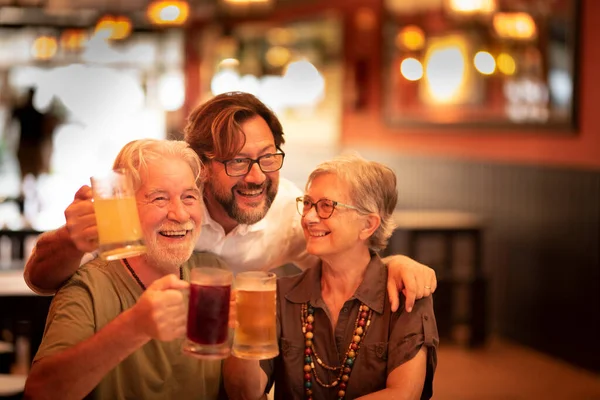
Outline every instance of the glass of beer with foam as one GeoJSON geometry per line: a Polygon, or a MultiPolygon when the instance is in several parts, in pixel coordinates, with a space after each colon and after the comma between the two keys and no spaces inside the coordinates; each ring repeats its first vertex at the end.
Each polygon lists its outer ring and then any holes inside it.
{"type": "Polygon", "coordinates": [[[238,324],[235,330],[232,351],[233,355],[242,359],[260,360],[273,358],[279,354],[278,344],[276,334],[276,275],[272,273],[256,271],[238,273],[235,278],[237,317],[238,324]]]}
{"type": "Polygon", "coordinates": [[[135,195],[131,178],[124,170],[114,170],[100,175],[96,175],[90,178],[93,194],[93,200],[98,231],[99,249],[99,255],[106,260],[113,260],[140,255],[146,252],[146,248],[143,239],[141,227],[137,209],[135,195]]]}

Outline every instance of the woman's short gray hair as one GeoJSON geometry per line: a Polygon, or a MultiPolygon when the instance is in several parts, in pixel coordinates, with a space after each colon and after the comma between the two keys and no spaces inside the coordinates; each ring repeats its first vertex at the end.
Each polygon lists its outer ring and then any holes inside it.
{"type": "Polygon", "coordinates": [[[185,141],[148,139],[142,139],[129,142],[121,149],[114,162],[113,169],[125,169],[132,177],[134,188],[136,191],[141,185],[141,181],[140,172],[147,168],[147,163],[153,161],[163,162],[168,158],[174,158],[184,160],[190,167],[194,175],[198,189],[202,190],[202,184],[204,180],[203,169],[202,164],[198,156],[189,146],[185,141]]]}
{"type": "Polygon", "coordinates": [[[393,216],[397,201],[396,175],[390,168],[380,163],[366,160],[357,154],[347,154],[336,157],[332,160],[321,163],[310,175],[306,185],[306,189],[317,176],[327,174],[333,174],[349,187],[349,195],[352,200],[352,204],[358,208],[360,213],[366,214],[373,213],[378,214],[381,219],[381,225],[368,240],[368,245],[371,250],[378,251],[384,249],[395,228],[393,216]]]}

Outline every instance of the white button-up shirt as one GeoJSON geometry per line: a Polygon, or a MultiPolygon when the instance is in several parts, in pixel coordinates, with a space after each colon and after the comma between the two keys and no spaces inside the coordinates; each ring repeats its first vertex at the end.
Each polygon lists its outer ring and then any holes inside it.
{"type": "Polygon", "coordinates": [[[222,226],[213,220],[204,206],[201,234],[195,247],[196,251],[208,251],[218,255],[224,259],[234,273],[255,270],[267,271],[292,262],[302,270],[318,264],[318,259],[306,253],[306,244],[300,222],[301,218],[297,211],[295,198],[303,194],[292,182],[280,177],[278,192],[269,210],[263,219],[252,225],[239,225],[226,235],[222,226]]]}

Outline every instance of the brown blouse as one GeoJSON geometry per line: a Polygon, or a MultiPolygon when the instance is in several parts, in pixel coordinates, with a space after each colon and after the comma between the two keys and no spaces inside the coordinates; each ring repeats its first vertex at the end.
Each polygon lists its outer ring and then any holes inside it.
{"type": "MultiPolygon", "coordinates": [[[[429,399],[432,395],[432,383],[437,361],[436,351],[439,341],[431,296],[417,301],[411,313],[404,312],[404,298],[401,294],[401,303],[397,312],[391,313],[386,287],[387,269],[379,257],[374,254],[367,268],[364,279],[352,297],[345,303],[340,312],[336,328],[332,331],[330,313],[321,295],[321,265],[307,270],[299,275],[279,279],[277,289],[278,312],[277,317],[280,354],[274,359],[262,361],[261,366],[269,379],[267,392],[275,381],[275,400],[304,399],[304,362],[305,340],[302,331],[302,305],[308,301],[314,307],[313,341],[316,352],[327,365],[339,366],[343,361],[354,331],[354,326],[361,302],[373,309],[371,323],[354,363],[346,391],[346,399],[353,399],[385,388],[388,374],[397,367],[413,358],[423,345],[428,346],[427,370],[422,399],[429,399]]],[[[324,388],[312,377],[313,399],[337,399],[338,387],[324,388]]],[[[326,370],[315,362],[317,374],[322,382],[328,384],[336,380],[338,372],[326,370]]]]}

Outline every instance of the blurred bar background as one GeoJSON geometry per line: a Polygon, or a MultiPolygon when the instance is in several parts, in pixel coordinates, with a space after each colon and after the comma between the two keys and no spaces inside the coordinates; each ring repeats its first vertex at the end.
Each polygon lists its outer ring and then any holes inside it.
{"type": "Polygon", "coordinates": [[[181,139],[186,116],[196,105],[222,92],[238,90],[254,93],[277,113],[284,127],[286,160],[281,174],[304,188],[305,178],[318,163],[348,150],[385,163],[396,171],[399,182],[398,227],[385,254],[404,253],[436,269],[439,285],[434,298],[441,342],[435,397],[441,399],[600,399],[600,133],[600,118],[594,114],[600,101],[600,46],[600,2],[593,0],[105,0],[0,0],[0,345],[0,375],[27,371],[18,358],[30,359],[42,336],[45,314],[51,298],[34,295],[22,282],[22,269],[39,233],[64,224],[64,211],[78,188],[96,171],[110,166],[119,149],[130,140],[147,137],[181,139]],[[31,93],[33,106],[22,108],[31,93]]]}

